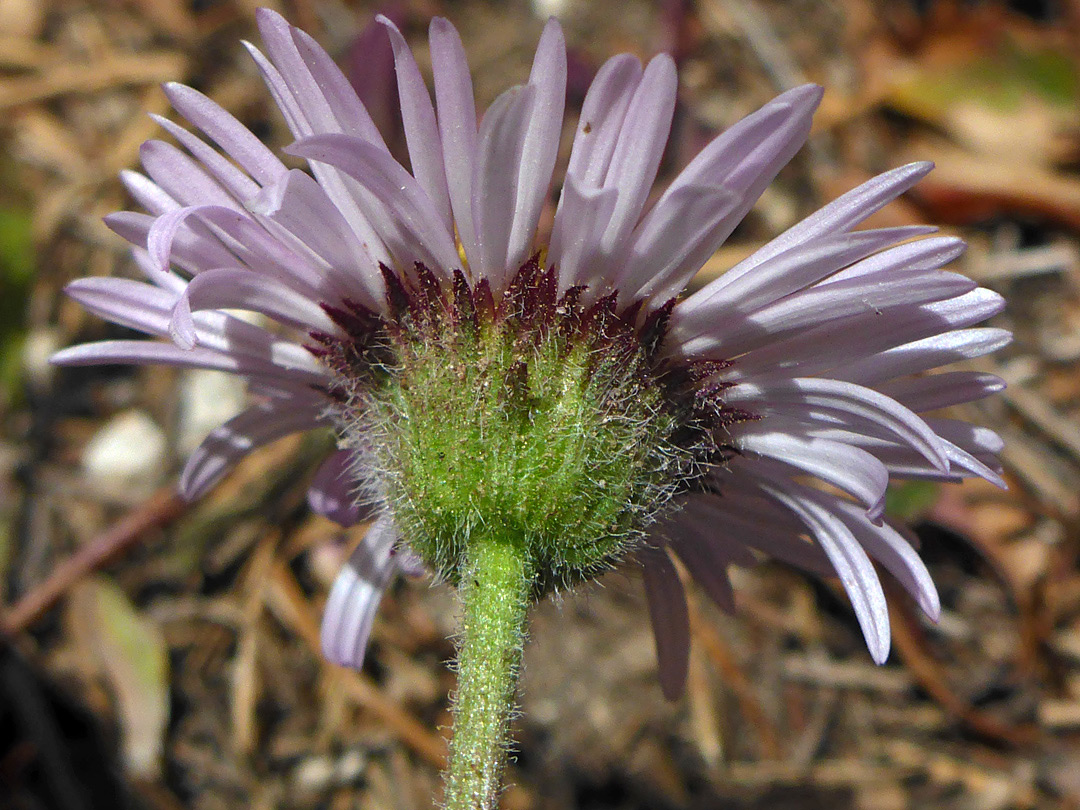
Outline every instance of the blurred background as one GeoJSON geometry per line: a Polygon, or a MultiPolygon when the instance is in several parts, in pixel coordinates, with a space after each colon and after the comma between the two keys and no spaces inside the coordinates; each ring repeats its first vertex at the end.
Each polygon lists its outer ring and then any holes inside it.
{"type": "MultiPolygon", "coordinates": [[[[813,582],[778,564],[734,572],[740,612],[726,617],[691,590],[694,642],[687,695],[672,705],[661,698],[644,600],[633,570],[536,608],[523,678],[517,752],[502,805],[509,810],[732,808],[1080,808],[1080,102],[1080,3],[847,0],[536,0],[529,2],[270,0],[338,57],[391,144],[402,145],[388,41],[369,24],[378,10],[398,21],[427,69],[426,25],[433,14],[449,16],[463,34],[481,107],[526,74],[544,18],[559,15],[571,46],[570,118],[601,61],[617,52],[673,52],[681,69],[681,99],[662,179],[666,182],[710,137],[790,86],[813,80],[828,87],[811,140],[701,274],[711,278],[827,200],[876,173],[914,159],[933,159],[938,170],[868,224],[937,223],[971,243],[956,267],[1009,300],[996,324],[1016,330],[1014,345],[975,366],[1008,379],[1009,391],[962,414],[1003,434],[1009,493],[975,480],[962,486],[905,485],[892,492],[890,513],[912,525],[943,596],[943,620],[931,627],[894,588],[894,652],[886,667],[872,665],[847,602],[834,585],[813,582]]],[[[357,536],[307,512],[303,492],[318,454],[318,439],[286,439],[254,455],[204,500],[184,507],[170,493],[181,462],[205,434],[244,404],[242,385],[213,373],[160,368],[50,369],[48,354],[75,341],[129,336],[84,312],[60,294],[64,283],[83,275],[135,275],[122,244],[100,218],[129,205],[116,173],[137,166],[140,142],[166,136],[148,113],[169,114],[160,83],[181,80],[209,94],[275,147],[291,140],[239,40],[256,40],[253,0],[0,0],[0,606],[0,809],[430,808],[439,786],[454,626],[453,594],[424,580],[402,582],[385,598],[362,674],[325,665],[317,651],[317,622],[329,584],[357,536]]]]}

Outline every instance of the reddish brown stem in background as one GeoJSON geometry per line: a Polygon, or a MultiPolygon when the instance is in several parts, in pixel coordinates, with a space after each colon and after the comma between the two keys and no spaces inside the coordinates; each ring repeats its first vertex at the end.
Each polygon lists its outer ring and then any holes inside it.
{"type": "Polygon", "coordinates": [[[933,656],[926,638],[909,604],[893,583],[883,583],[889,598],[892,639],[897,652],[909,671],[924,690],[950,715],[966,725],[971,730],[988,738],[1016,746],[1032,745],[1039,740],[1040,729],[1032,723],[1009,724],[973,706],[948,683],[943,667],[933,656]]]}
{"type": "Polygon", "coordinates": [[[0,620],[1,631],[10,635],[25,630],[52,608],[74,584],[87,575],[97,570],[133,545],[149,530],[163,526],[178,518],[185,510],[187,503],[170,487],[158,491],[145,502],[110,528],[95,537],[71,557],[56,567],[50,577],[26,593],[0,620]]]}

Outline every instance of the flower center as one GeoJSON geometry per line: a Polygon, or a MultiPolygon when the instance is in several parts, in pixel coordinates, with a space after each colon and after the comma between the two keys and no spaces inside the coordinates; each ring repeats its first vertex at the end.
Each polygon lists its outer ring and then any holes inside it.
{"type": "Polygon", "coordinates": [[[361,476],[369,478],[412,548],[440,575],[456,583],[465,560],[467,543],[479,537],[510,538],[523,549],[538,577],[539,593],[594,575],[636,544],[665,502],[701,475],[702,464],[726,449],[715,441],[717,404],[681,390],[692,387],[694,373],[688,368],[660,370],[657,351],[669,307],[639,319],[640,305],[618,310],[615,294],[582,306],[582,287],[558,295],[554,271],[543,271],[535,258],[523,266],[497,304],[485,280],[472,287],[459,272],[448,290],[422,265],[407,279],[385,270],[389,315],[380,317],[358,307],[328,311],[349,334],[349,340],[319,335],[319,354],[337,371],[336,414],[344,438],[365,461],[361,476]]]}

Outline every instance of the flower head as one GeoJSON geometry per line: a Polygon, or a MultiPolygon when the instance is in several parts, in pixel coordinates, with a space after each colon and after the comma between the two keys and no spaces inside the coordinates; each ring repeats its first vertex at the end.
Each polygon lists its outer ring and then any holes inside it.
{"type": "Polygon", "coordinates": [[[265,9],[257,17],[267,53],[248,48],[297,141],[286,151],[308,161],[309,172],[289,168],[231,115],[190,87],[166,86],[173,107],[219,148],[167,120],[159,121],[183,148],[152,140],[141,151],[144,174],[124,173],[124,183],[147,213],[118,212],[107,223],[129,242],[147,280],[81,279],[67,290],[89,310],[162,340],[97,342],[61,351],[60,364],[159,363],[232,371],[249,379],[255,404],[211,434],[186,465],[181,490],[197,498],[250,450],[289,433],[330,425],[341,440],[312,482],[310,506],[343,524],[375,521],[332,590],[323,627],[324,651],[335,661],[359,667],[379,596],[398,571],[425,567],[456,582],[471,533],[496,530],[521,538],[537,594],[593,574],[629,554],[642,562],[666,695],[678,695],[686,673],[687,608],[671,552],[721,607],[735,604],[725,570],[769,555],[820,575],[838,575],[851,599],[874,660],[885,660],[890,626],[873,559],[901,582],[931,618],[940,611],[936,590],[913,547],[883,519],[885,489],[891,477],[956,481],[976,475],[1000,485],[997,435],[961,422],[918,414],[985,396],[1003,387],[996,377],[968,372],[924,373],[1004,346],[1010,335],[999,328],[969,328],[1002,309],[1001,297],[942,267],[963,252],[963,242],[920,227],[852,230],[927,174],[929,164],[905,165],[865,183],[798,224],[703,288],[682,298],[684,287],[805,141],[822,90],[811,85],[790,90],[720,135],[648,206],[671,124],[678,78],[671,58],[616,56],[602,66],[584,101],[549,240],[539,243],[538,226],[549,196],[564,116],[567,53],[558,23],[547,23],[528,80],[498,97],[478,122],[463,46],[452,25],[438,18],[430,26],[434,103],[400,31],[384,18],[393,49],[409,169],[396,161],[345,77],[313,39],[265,9]],[[235,308],[260,313],[284,328],[265,329],[232,315],[235,308]]]}

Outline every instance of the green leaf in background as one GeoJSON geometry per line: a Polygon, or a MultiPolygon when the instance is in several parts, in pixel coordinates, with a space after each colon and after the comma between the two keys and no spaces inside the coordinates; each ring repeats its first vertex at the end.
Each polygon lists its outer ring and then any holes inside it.
{"type": "Polygon", "coordinates": [[[0,208],[0,402],[10,401],[18,396],[21,388],[22,345],[25,339],[25,311],[35,267],[30,213],[19,208],[0,208]]]}
{"type": "Polygon", "coordinates": [[[939,484],[928,481],[911,480],[891,485],[886,494],[886,514],[890,517],[906,523],[916,522],[922,518],[936,502],[939,496],[939,484]]]}
{"type": "Polygon", "coordinates": [[[909,81],[898,84],[890,97],[891,102],[907,112],[934,120],[956,103],[976,103],[1001,113],[1016,112],[1024,103],[1035,102],[1059,108],[1075,109],[1080,91],[1080,78],[1072,61],[1062,51],[1046,48],[1030,48],[1009,42],[993,53],[973,53],[966,59],[947,66],[921,67],[909,81]]]}
{"type": "Polygon", "coordinates": [[[124,759],[129,773],[135,777],[152,778],[160,774],[165,736],[169,715],[169,668],[167,647],[159,627],[135,607],[124,592],[112,579],[98,575],[80,583],[72,590],[69,615],[73,632],[84,649],[88,649],[114,696],[122,734],[124,759]]]}
{"type": "Polygon", "coordinates": [[[1036,165],[1053,165],[1070,160],[1080,139],[1080,121],[1075,113],[1080,106],[1080,75],[1072,58],[1060,49],[1005,40],[979,49],[958,50],[949,56],[912,65],[912,71],[902,71],[885,98],[891,107],[936,127],[973,152],[1036,165]]]}

